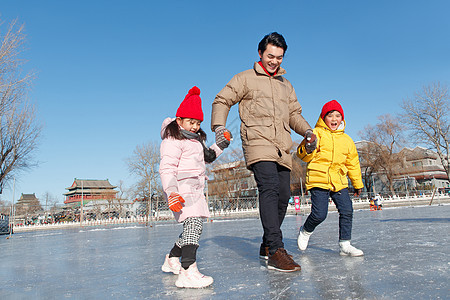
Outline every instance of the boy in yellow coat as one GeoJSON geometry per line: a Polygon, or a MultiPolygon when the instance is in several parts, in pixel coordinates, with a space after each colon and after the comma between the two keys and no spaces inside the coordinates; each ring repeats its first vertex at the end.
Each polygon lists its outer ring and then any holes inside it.
{"type": "Polygon", "coordinates": [[[329,200],[330,196],[339,211],[339,243],[341,255],[362,256],[363,252],[350,244],[352,227],[353,209],[348,190],[348,175],[355,190],[355,195],[359,196],[363,187],[359,159],[355,144],[351,138],[344,133],[345,125],[343,107],[335,100],[331,100],[324,105],[320,116],[313,131],[318,140],[316,149],[310,146],[313,141],[304,139],[297,149],[297,156],[307,163],[306,188],[310,191],[312,205],[310,214],[300,230],[298,238],[298,246],[300,250],[306,250],[310,236],[316,227],[327,218],[329,200]]]}

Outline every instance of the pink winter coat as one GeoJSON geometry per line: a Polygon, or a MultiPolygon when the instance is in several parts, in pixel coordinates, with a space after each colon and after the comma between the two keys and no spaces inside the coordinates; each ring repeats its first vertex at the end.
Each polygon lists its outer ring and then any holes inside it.
{"type": "MultiPolygon", "coordinates": [[[[209,211],[204,192],[206,176],[205,173],[205,164],[203,147],[199,141],[192,139],[187,139],[179,140],[171,138],[166,138],[161,142],[160,151],[161,158],[159,171],[163,188],[166,198],[173,192],[180,194],[185,201],[181,212],[173,212],[175,218],[177,222],[182,222],[189,217],[210,217],[209,211]]],[[[163,122],[161,130],[161,138],[167,125],[175,119],[170,118],[166,118],[163,122]]],[[[216,156],[219,156],[223,151],[215,144],[210,147],[216,152],[216,156]]]]}

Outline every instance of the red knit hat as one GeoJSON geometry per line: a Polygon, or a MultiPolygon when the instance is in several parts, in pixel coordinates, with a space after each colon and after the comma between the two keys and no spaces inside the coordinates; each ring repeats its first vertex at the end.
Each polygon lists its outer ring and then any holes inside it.
{"type": "Polygon", "coordinates": [[[182,103],[180,105],[176,113],[176,117],[185,118],[197,119],[198,120],[203,121],[203,113],[201,105],[200,90],[198,87],[194,86],[189,91],[182,103]]]}
{"type": "Polygon", "coordinates": [[[328,112],[333,111],[337,111],[342,115],[342,119],[344,119],[344,113],[342,108],[340,104],[335,100],[331,100],[324,105],[321,112],[321,118],[324,119],[328,112]]]}

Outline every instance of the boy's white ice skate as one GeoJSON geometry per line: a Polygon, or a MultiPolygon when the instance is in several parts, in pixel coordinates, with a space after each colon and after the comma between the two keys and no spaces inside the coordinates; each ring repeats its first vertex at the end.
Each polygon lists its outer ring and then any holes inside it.
{"type": "Polygon", "coordinates": [[[362,250],[358,249],[351,245],[349,240],[347,241],[341,241],[339,242],[340,250],[340,255],[344,256],[348,255],[353,256],[363,256],[364,254],[362,250]]]}
{"type": "Polygon", "coordinates": [[[209,286],[214,282],[212,277],[201,274],[198,269],[196,263],[194,263],[186,270],[182,267],[175,285],[180,288],[201,288],[209,286]]]}
{"type": "Polygon", "coordinates": [[[310,236],[312,233],[313,232],[308,232],[303,229],[303,225],[300,229],[298,236],[298,241],[297,239],[299,249],[303,251],[307,248],[310,236]]]}
{"type": "Polygon", "coordinates": [[[163,272],[167,272],[168,273],[172,272],[172,273],[177,275],[180,273],[181,265],[180,260],[179,262],[179,257],[173,257],[169,258],[169,254],[166,254],[165,260],[164,263],[161,268],[163,272]]]}

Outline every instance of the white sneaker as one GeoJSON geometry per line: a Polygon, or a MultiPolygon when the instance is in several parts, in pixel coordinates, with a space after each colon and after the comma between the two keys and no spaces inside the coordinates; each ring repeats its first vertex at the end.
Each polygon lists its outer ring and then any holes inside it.
{"type": "Polygon", "coordinates": [[[345,241],[341,241],[339,242],[340,250],[340,255],[344,256],[348,255],[353,256],[362,256],[364,255],[363,251],[351,245],[349,240],[345,241]]]}
{"type": "Polygon", "coordinates": [[[307,232],[303,230],[303,225],[300,229],[298,236],[298,241],[297,239],[299,249],[303,251],[307,248],[310,236],[311,236],[312,232],[307,232]]]}
{"type": "Polygon", "coordinates": [[[180,288],[201,288],[209,286],[214,282],[212,277],[201,274],[198,269],[196,263],[194,263],[186,270],[182,267],[175,285],[180,288]]]}
{"type": "Polygon", "coordinates": [[[180,260],[179,262],[179,257],[170,257],[169,259],[169,254],[166,254],[165,260],[164,263],[161,268],[163,272],[167,272],[168,273],[172,272],[172,273],[177,275],[180,273],[181,265],[180,260]]]}

